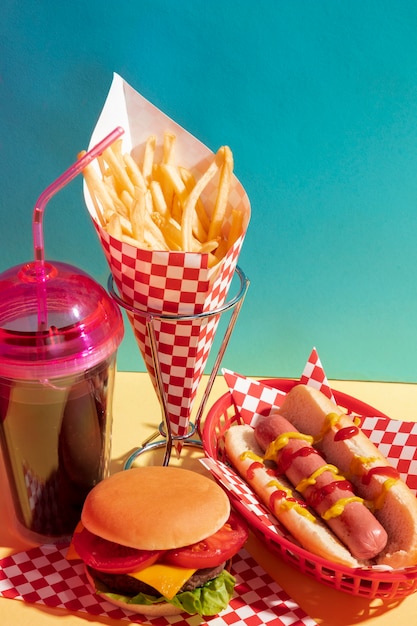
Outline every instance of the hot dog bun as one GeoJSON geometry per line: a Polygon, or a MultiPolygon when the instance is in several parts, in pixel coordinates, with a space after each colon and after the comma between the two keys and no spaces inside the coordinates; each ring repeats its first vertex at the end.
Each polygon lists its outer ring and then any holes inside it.
{"type": "Polygon", "coordinates": [[[268,471],[267,467],[262,460],[263,452],[256,442],[254,430],[250,425],[234,425],[225,434],[225,446],[227,455],[230,461],[242,477],[252,488],[267,507],[298,542],[303,547],[316,555],[350,567],[357,567],[361,565],[318,517],[309,509],[305,505],[302,499],[282,476],[276,477],[268,471]]]}
{"type": "Polygon", "coordinates": [[[388,565],[396,569],[417,564],[417,498],[400,478],[391,464],[361,430],[357,428],[351,418],[333,402],[318,390],[310,386],[298,384],[286,396],[279,412],[300,431],[313,436],[317,447],[329,463],[336,465],[340,470],[354,485],[356,493],[370,504],[375,516],[384,527],[388,535],[388,541],[386,547],[376,560],[377,564],[388,565]]]}

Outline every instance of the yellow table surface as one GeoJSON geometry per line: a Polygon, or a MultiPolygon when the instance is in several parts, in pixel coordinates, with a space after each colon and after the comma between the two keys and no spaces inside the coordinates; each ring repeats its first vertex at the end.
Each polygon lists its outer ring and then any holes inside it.
{"type": "MultiPolygon", "coordinates": [[[[332,590],[305,576],[270,553],[255,537],[251,537],[247,547],[260,564],[317,623],[326,626],[348,626],[354,625],[390,626],[394,623],[401,624],[415,623],[417,614],[417,593],[400,601],[385,602],[378,600],[371,601],[332,590]]],[[[119,372],[116,378],[114,405],[114,417],[111,472],[121,469],[128,454],[148,436],[153,433],[160,421],[160,412],[158,402],[147,374],[119,372]]],[[[417,421],[417,385],[405,384],[331,381],[331,386],[335,389],[349,394],[375,407],[393,418],[408,421],[417,421]]],[[[81,626],[87,624],[106,624],[114,626],[126,623],[82,614],[75,614],[9,599],[0,598],[0,626],[39,626],[53,626],[59,623],[69,626],[81,626]]],[[[31,546],[16,533],[8,488],[2,462],[0,466],[0,558],[31,546]]],[[[189,448],[181,463],[204,472],[198,461],[199,450],[189,448]]],[[[208,404],[227,391],[223,377],[217,377],[208,404]]],[[[153,459],[147,454],[140,457],[140,463],[159,462],[157,458],[153,459]]],[[[200,386],[200,395],[205,381],[200,386]]]]}

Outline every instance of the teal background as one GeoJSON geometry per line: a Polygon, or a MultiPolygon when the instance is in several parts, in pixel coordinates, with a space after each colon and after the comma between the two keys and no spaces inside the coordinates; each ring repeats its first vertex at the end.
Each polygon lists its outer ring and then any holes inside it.
{"type": "MultiPolygon", "coordinates": [[[[214,150],[226,142],[234,151],[236,173],[251,199],[252,219],[239,263],[252,281],[223,365],[248,375],[299,376],[312,347],[316,346],[329,378],[415,382],[417,374],[417,3],[413,0],[122,0],[22,1],[3,0],[0,21],[0,271],[32,258],[31,213],[39,193],[67,168],[87,145],[115,71],[152,102],[214,150]]],[[[108,269],[82,200],[82,182],[80,176],[49,203],[45,216],[46,257],[77,264],[105,285],[108,269]]],[[[119,370],[145,369],[129,327],[119,353],[119,370]]]]}

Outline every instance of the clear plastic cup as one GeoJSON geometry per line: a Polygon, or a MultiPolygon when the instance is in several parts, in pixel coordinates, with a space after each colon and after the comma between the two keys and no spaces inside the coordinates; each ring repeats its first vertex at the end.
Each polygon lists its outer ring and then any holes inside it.
{"type": "Polygon", "coordinates": [[[55,542],[69,538],[77,524],[85,497],[92,487],[107,475],[109,470],[112,417],[112,400],[117,350],[123,336],[123,322],[120,310],[102,286],[81,270],[65,263],[44,261],[41,287],[44,307],[40,321],[38,266],[33,262],[11,268],[0,275],[0,443],[7,472],[19,530],[26,538],[39,542],[55,542]]]}

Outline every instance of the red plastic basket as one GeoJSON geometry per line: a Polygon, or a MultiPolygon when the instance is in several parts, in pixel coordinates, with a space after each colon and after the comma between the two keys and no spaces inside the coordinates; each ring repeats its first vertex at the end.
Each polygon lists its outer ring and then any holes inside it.
{"type": "MultiPolygon", "coordinates": [[[[408,596],[417,590],[417,566],[397,570],[388,571],[374,568],[349,568],[316,556],[296,544],[281,532],[279,523],[277,523],[277,533],[272,530],[243,502],[233,492],[227,491],[233,505],[247,521],[254,534],[266,544],[270,550],[305,574],[332,588],[357,596],[369,598],[397,599],[408,596]]],[[[226,393],[217,400],[209,410],[203,427],[202,438],[205,454],[212,459],[227,463],[224,448],[224,435],[231,425],[243,422],[237,413],[230,393],[226,393]]],[[[388,417],[374,408],[342,392],[333,391],[336,402],[349,412],[383,418],[388,417]]],[[[269,379],[261,382],[277,389],[287,393],[298,381],[287,379],[269,379]]]]}

